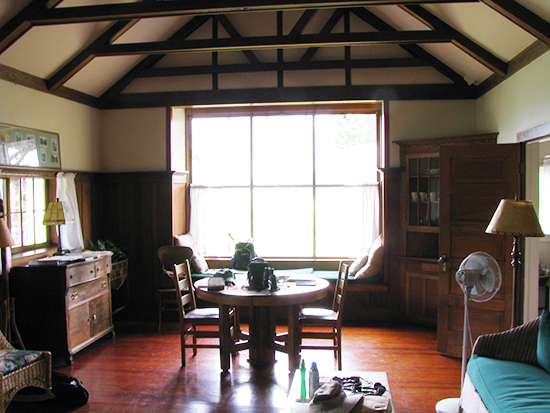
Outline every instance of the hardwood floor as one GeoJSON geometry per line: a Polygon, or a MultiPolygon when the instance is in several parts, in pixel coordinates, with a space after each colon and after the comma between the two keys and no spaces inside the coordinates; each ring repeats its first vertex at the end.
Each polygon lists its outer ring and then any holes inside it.
{"type": "MultiPolygon", "coordinates": [[[[103,339],[76,354],[72,366],[56,366],[54,370],[77,377],[90,393],[89,403],[75,412],[140,412],[217,413],[225,412],[248,413],[278,413],[285,403],[291,379],[286,355],[277,352],[277,364],[260,371],[250,367],[247,362],[247,350],[233,358],[230,374],[221,376],[219,352],[215,349],[201,349],[195,357],[188,351],[187,367],[181,369],[177,323],[164,323],[162,335],[158,333],[156,324],[117,323],[116,337],[103,339]]],[[[365,327],[345,327],[343,331],[343,370],[356,371],[387,371],[395,409],[399,413],[434,413],[436,401],[449,397],[459,397],[461,363],[459,359],[448,358],[436,352],[436,329],[412,325],[378,325],[365,327]]],[[[310,350],[303,354],[307,365],[316,360],[321,374],[337,368],[331,351],[310,350]]],[[[32,408],[13,403],[7,412],[38,411],[38,404],[32,408]]]]}

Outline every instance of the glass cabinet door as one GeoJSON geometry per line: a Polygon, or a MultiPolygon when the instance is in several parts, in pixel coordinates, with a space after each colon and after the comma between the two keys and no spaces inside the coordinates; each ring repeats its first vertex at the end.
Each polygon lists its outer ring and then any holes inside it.
{"type": "Polygon", "coordinates": [[[408,216],[408,226],[433,227],[437,228],[439,225],[439,157],[435,156],[418,157],[408,157],[408,170],[407,168],[409,197],[408,203],[409,207],[408,216]]]}

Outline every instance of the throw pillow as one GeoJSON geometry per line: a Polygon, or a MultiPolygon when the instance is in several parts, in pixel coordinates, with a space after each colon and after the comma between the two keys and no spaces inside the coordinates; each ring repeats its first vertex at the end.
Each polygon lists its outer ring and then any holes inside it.
{"type": "Polygon", "coordinates": [[[362,255],[358,256],[350,266],[349,271],[349,276],[355,276],[358,271],[363,267],[366,265],[368,258],[370,250],[370,247],[369,249],[362,254],[362,255]]]}
{"type": "Polygon", "coordinates": [[[374,242],[369,252],[366,264],[359,270],[355,274],[355,279],[368,278],[373,277],[379,273],[382,268],[384,256],[384,244],[383,239],[381,234],[374,242]]]}
{"type": "Polygon", "coordinates": [[[176,246],[185,246],[190,248],[194,251],[191,260],[192,271],[195,273],[199,273],[203,274],[209,269],[208,265],[205,259],[201,254],[197,252],[194,242],[194,239],[190,233],[177,236],[174,236],[176,246]]]}
{"type": "Polygon", "coordinates": [[[550,313],[545,309],[544,309],[541,316],[539,326],[537,345],[537,358],[539,365],[549,372],[550,372],[550,313]]]}

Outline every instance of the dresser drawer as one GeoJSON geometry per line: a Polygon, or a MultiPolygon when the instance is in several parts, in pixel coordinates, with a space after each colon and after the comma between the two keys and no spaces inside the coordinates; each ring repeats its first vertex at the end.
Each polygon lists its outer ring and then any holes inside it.
{"type": "Polygon", "coordinates": [[[76,285],[69,288],[67,297],[68,299],[68,307],[70,308],[85,300],[87,300],[108,290],[108,280],[107,276],[103,276],[88,282],[76,285]]]}
{"type": "Polygon", "coordinates": [[[106,257],[104,256],[99,259],[95,264],[95,269],[97,277],[102,276],[111,273],[111,262],[110,257],[106,257]]]}
{"type": "Polygon", "coordinates": [[[86,264],[78,265],[74,265],[68,266],[66,272],[68,287],[85,282],[92,279],[96,278],[96,263],[91,262],[86,264]]]}

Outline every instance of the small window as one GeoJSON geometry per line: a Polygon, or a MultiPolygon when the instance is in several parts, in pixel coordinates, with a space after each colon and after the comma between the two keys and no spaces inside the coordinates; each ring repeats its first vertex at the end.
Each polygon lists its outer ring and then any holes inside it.
{"type": "Polygon", "coordinates": [[[46,200],[46,180],[43,178],[37,178],[24,177],[16,178],[2,179],[1,192],[1,197],[4,201],[4,205],[7,223],[15,243],[14,249],[30,249],[46,245],[48,241],[48,237],[47,228],[42,223],[45,212],[46,200]]]}

